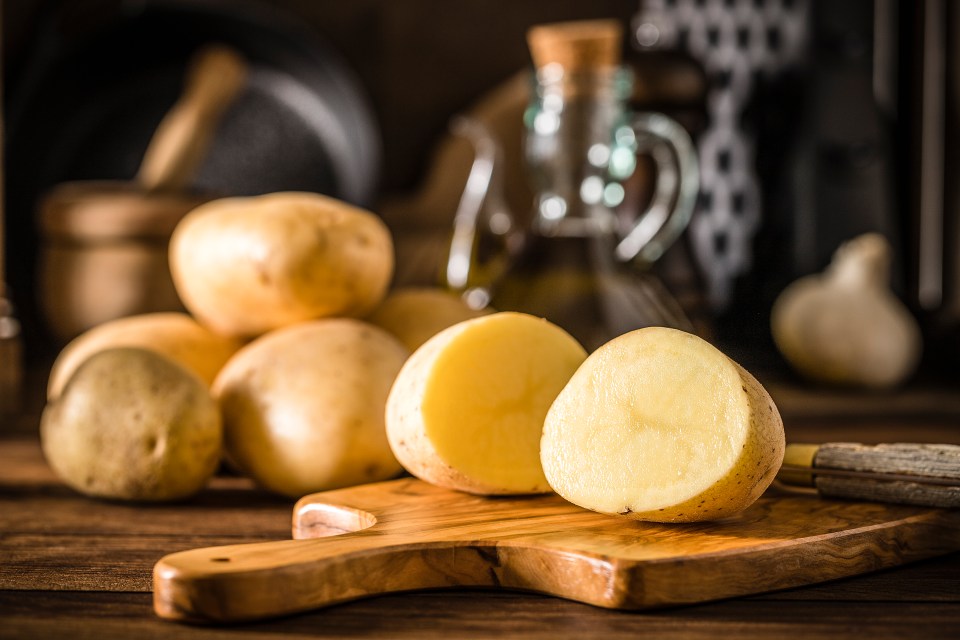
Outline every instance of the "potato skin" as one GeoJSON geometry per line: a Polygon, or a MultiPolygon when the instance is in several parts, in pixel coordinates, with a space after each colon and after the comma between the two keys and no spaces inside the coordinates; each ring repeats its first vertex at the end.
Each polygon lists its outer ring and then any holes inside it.
{"type": "Polygon", "coordinates": [[[446,463],[427,436],[420,399],[432,373],[430,365],[456,336],[465,329],[461,324],[441,331],[413,353],[395,382],[388,399],[387,408],[387,434],[394,453],[408,471],[415,476],[432,484],[479,495],[496,495],[504,493],[501,488],[477,481],[446,463]]]}
{"type": "Polygon", "coordinates": [[[63,348],[52,366],[48,382],[47,397],[48,401],[56,399],[77,367],[93,354],[109,348],[125,346],[146,348],[168,357],[198,375],[209,387],[220,369],[242,345],[242,341],[216,334],[197,322],[187,314],[176,312],[160,312],[121,318],[103,323],[85,332],[70,342],[63,348]]]}
{"type": "Polygon", "coordinates": [[[356,319],[337,318],[310,321],[270,332],[241,349],[221,371],[213,387],[224,417],[226,453],[235,465],[269,491],[291,497],[324,490],[388,479],[402,471],[387,442],[384,413],[388,392],[409,352],[397,339],[378,327],[356,319]]]}
{"type": "Polygon", "coordinates": [[[370,312],[384,297],[394,269],[393,243],[388,228],[376,215],[331,198],[311,193],[288,192],[245,198],[227,198],[205,204],[189,213],[176,228],[170,242],[170,267],[176,288],[186,308],[207,326],[224,335],[254,337],[274,329],[312,319],[333,316],[360,317],[370,312]]]}
{"type": "Polygon", "coordinates": [[[222,453],[222,424],[218,408],[205,383],[187,369],[159,354],[145,349],[122,347],[98,351],[79,366],[56,401],[49,403],[42,414],[40,431],[42,448],[47,461],[64,482],[85,495],[110,499],[152,502],[174,501],[186,498],[200,491],[216,469],[222,453]]]}

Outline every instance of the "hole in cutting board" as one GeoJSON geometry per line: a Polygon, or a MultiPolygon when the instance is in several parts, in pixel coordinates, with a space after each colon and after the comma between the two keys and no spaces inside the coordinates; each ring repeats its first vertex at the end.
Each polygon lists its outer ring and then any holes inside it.
{"type": "Polygon", "coordinates": [[[312,503],[299,507],[294,510],[298,515],[295,521],[293,537],[297,539],[327,537],[364,530],[377,523],[377,519],[373,514],[363,510],[335,505],[319,503],[312,503]]]}

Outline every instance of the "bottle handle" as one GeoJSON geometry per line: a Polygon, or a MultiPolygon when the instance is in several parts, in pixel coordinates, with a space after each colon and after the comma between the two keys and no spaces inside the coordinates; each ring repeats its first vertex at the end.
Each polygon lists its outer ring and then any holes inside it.
{"type": "Polygon", "coordinates": [[[446,287],[464,294],[470,306],[483,307],[488,301],[489,291],[501,277],[520,248],[522,233],[515,223],[514,218],[503,199],[502,186],[502,150],[499,143],[485,124],[471,117],[459,116],[452,121],[450,127],[452,133],[469,141],[474,149],[474,158],[455,214],[449,253],[440,278],[446,287]],[[492,238],[493,247],[481,247],[482,243],[489,244],[492,238]],[[470,300],[471,294],[479,299],[470,300]]]}
{"type": "Polygon", "coordinates": [[[657,173],[656,186],[648,208],[637,216],[637,220],[630,231],[615,246],[615,255],[619,260],[647,267],[656,261],[681,234],[689,223],[699,193],[699,167],[694,145],[687,131],[673,119],[660,113],[641,112],[631,115],[630,124],[635,134],[637,155],[650,155],[656,165],[657,173]]]}

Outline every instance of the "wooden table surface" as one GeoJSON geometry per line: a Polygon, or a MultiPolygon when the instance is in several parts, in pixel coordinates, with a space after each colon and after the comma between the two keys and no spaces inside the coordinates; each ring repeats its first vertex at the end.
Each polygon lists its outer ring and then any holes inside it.
{"type": "MultiPolygon", "coordinates": [[[[137,506],[92,500],[78,495],[59,482],[43,460],[36,434],[24,429],[4,429],[0,439],[0,638],[197,638],[391,637],[402,638],[595,638],[842,638],[960,638],[960,553],[858,577],[793,590],[667,610],[640,613],[613,611],[534,594],[463,590],[392,595],[340,605],[311,613],[251,624],[197,627],[162,621],[152,613],[151,574],[154,563],[167,553],[196,547],[289,538],[293,502],[268,495],[241,478],[219,475],[203,493],[190,502],[169,506],[137,506]]],[[[862,442],[903,441],[960,443],[960,421],[952,411],[936,411],[915,423],[906,419],[911,407],[857,420],[848,416],[836,421],[813,412],[795,412],[794,400],[782,394],[789,441],[857,440],[862,442]]]]}

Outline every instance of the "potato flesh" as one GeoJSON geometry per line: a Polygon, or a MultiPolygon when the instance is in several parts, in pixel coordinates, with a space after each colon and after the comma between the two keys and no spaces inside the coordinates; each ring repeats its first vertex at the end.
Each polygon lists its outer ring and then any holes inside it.
{"type": "Polygon", "coordinates": [[[542,319],[518,313],[498,313],[457,324],[434,337],[411,357],[395,384],[388,402],[388,435],[397,458],[413,475],[442,486],[482,494],[533,493],[550,491],[539,462],[539,444],[543,420],[551,403],[587,354],[568,333],[542,319]]]}
{"type": "Polygon", "coordinates": [[[657,521],[691,521],[718,518],[738,512],[754,501],[772,480],[783,458],[783,426],[769,397],[753,378],[711,345],[694,336],[670,329],[650,328],[624,335],[596,351],[574,376],[552,406],[546,420],[541,448],[542,464],[552,488],[569,501],[595,511],[657,521]]]}

